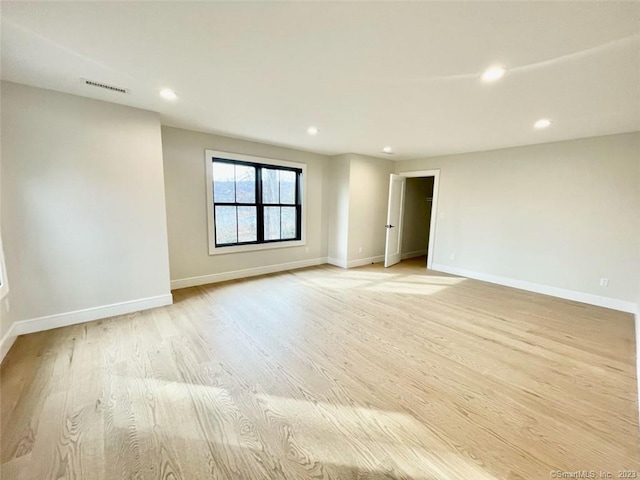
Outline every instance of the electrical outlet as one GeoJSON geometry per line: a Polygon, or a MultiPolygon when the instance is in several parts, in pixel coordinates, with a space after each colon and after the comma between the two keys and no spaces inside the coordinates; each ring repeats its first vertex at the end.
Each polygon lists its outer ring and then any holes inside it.
{"type": "Polygon", "coordinates": [[[451,253],[450,255],[450,259],[453,260],[455,260],[456,255],[455,253],[451,253]]]}
{"type": "Polygon", "coordinates": [[[363,248],[361,245],[358,250],[359,253],[362,253],[363,249],[363,248]]]}
{"type": "Polygon", "coordinates": [[[609,279],[604,277],[603,276],[600,280],[600,286],[604,287],[608,287],[609,279]]]}

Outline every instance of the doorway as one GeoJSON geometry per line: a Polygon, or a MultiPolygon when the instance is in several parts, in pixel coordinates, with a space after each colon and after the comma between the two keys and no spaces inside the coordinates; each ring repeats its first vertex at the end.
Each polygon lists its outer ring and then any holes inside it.
{"type": "Polygon", "coordinates": [[[403,172],[396,175],[391,175],[388,212],[385,257],[385,268],[397,263],[402,260],[426,256],[426,266],[429,270],[433,265],[437,216],[437,205],[439,186],[439,170],[425,170],[423,171],[403,172]]]}
{"type": "MultiPolygon", "coordinates": [[[[406,260],[421,257],[428,259],[428,246],[434,182],[434,177],[414,177],[406,179],[404,215],[402,223],[403,227],[402,237],[401,256],[401,260],[406,260]]],[[[426,268],[426,260],[424,264],[426,268]]]]}

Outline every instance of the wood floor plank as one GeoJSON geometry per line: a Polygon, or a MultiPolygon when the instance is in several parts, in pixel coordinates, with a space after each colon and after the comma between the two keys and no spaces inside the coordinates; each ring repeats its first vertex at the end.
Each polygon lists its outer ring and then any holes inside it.
{"type": "Polygon", "coordinates": [[[550,478],[550,471],[605,470],[617,477],[619,470],[640,471],[634,325],[631,315],[425,270],[424,258],[405,262],[388,269],[375,265],[347,270],[325,266],[175,291],[173,306],[19,337],[0,370],[0,471],[3,479],[156,479],[281,480],[418,479],[529,480],[550,478]]]}

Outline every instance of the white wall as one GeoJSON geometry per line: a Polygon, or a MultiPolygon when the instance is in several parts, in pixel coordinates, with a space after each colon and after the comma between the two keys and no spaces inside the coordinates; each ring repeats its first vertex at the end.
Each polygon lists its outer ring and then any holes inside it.
{"type": "MultiPolygon", "coordinates": [[[[640,287],[639,289],[637,299],[637,309],[635,317],[635,323],[636,345],[636,356],[637,372],[636,379],[638,391],[638,395],[639,401],[638,405],[640,410],[640,287]]],[[[639,278],[640,274],[639,272],[639,278]]],[[[639,279],[640,284],[640,278],[639,279]]]]}
{"type": "Polygon", "coordinates": [[[329,211],[329,242],[328,251],[329,263],[346,268],[382,261],[385,247],[385,228],[389,186],[389,177],[393,170],[393,163],[389,160],[350,153],[331,157],[329,165],[328,180],[331,199],[327,206],[329,211]]]}
{"type": "Polygon", "coordinates": [[[321,155],[220,136],[169,127],[162,127],[162,138],[166,191],[167,214],[171,278],[175,288],[205,283],[258,273],[278,270],[280,266],[297,266],[325,262],[327,255],[327,221],[328,209],[323,206],[328,201],[324,189],[326,185],[325,178],[328,158],[321,155]],[[306,227],[306,246],[214,255],[208,254],[205,170],[205,149],[230,152],[297,162],[307,164],[306,227]],[[235,275],[228,272],[242,272],[235,275]]]}
{"type": "Polygon", "coordinates": [[[349,230],[348,247],[348,265],[351,266],[383,260],[379,257],[384,256],[386,231],[385,229],[388,201],[390,175],[394,169],[394,164],[389,160],[361,155],[350,154],[349,230]]]}
{"type": "Polygon", "coordinates": [[[640,188],[640,133],[632,133],[402,162],[397,165],[398,172],[441,168],[440,188],[434,259],[437,265],[564,289],[614,301],[620,308],[633,309],[639,288],[640,256],[640,188]],[[600,277],[609,277],[609,287],[599,287],[600,277]]]}
{"type": "Polygon", "coordinates": [[[402,258],[410,258],[411,256],[426,255],[428,247],[429,233],[431,215],[431,211],[434,181],[434,177],[419,177],[406,179],[405,203],[404,207],[402,243],[402,258]]]}
{"type": "MultiPolygon", "coordinates": [[[[57,315],[55,322],[81,321],[125,310],[139,310],[145,306],[170,302],[169,276],[160,123],[158,114],[123,106],[11,83],[2,83],[2,224],[7,267],[10,276],[11,306],[8,323],[2,324],[5,331],[15,322],[57,315]],[[97,309],[79,314],[83,309],[97,309]]],[[[47,323],[39,322],[34,328],[46,328],[47,323]]],[[[17,333],[26,333],[28,329],[24,327],[17,333]]]]}
{"type": "Polygon", "coordinates": [[[349,213],[350,177],[350,160],[348,155],[341,155],[330,158],[326,178],[329,197],[326,204],[328,210],[328,255],[330,263],[346,268],[347,264],[349,229],[349,213]]]}
{"type": "MultiPolygon", "coordinates": [[[[6,287],[8,279],[8,275],[4,280],[5,284],[5,297],[0,299],[0,362],[9,347],[10,339],[5,337],[9,332],[10,325],[7,313],[7,307],[9,300],[8,292],[6,294],[6,287]]],[[[2,195],[2,150],[0,147],[0,211],[1,213],[2,195]]],[[[1,139],[2,125],[1,102],[0,103],[0,141],[1,139]]],[[[0,214],[0,240],[2,237],[2,219],[0,214]]],[[[2,95],[2,82],[0,82],[0,99],[2,95]]],[[[3,258],[3,252],[0,252],[0,258],[3,258]]],[[[2,242],[0,242],[0,247],[2,247],[2,242]]]]}

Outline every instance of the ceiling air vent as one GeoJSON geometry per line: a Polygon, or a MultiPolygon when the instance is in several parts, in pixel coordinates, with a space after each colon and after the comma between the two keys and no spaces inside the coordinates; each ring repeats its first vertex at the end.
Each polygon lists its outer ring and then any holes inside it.
{"type": "Polygon", "coordinates": [[[91,86],[108,90],[120,93],[125,94],[129,93],[129,89],[124,88],[111,85],[86,79],[81,79],[84,84],[91,86]]]}

